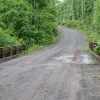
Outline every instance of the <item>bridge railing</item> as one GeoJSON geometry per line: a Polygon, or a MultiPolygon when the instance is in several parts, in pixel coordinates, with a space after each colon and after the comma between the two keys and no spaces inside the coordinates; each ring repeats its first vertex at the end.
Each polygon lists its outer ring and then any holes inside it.
{"type": "Polygon", "coordinates": [[[20,45],[22,46],[18,46],[6,47],[0,47],[0,59],[3,59],[4,58],[13,56],[21,54],[25,52],[26,50],[27,52],[27,46],[25,45],[20,45]]]}

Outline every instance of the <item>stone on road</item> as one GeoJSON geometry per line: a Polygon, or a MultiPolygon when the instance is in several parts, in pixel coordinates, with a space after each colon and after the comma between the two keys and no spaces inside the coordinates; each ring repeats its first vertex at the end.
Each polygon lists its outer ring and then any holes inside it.
{"type": "Polygon", "coordinates": [[[83,48],[87,45],[88,45],[87,41],[86,41],[84,33],[81,32],[73,29],[67,29],[64,27],[58,27],[59,30],[61,34],[61,37],[59,42],[51,46],[45,48],[36,52],[37,53],[27,55],[16,59],[11,60],[7,62],[0,64],[0,100],[100,100],[100,69],[99,65],[92,65],[92,62],[91,57],[83,52],[83,48]]]}

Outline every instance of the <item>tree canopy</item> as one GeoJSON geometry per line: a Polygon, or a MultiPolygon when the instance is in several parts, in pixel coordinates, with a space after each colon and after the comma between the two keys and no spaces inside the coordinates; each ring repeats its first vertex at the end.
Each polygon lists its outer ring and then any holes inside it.
{"type": "Polygon", "coordinates": [[[14,45],[27,44],[28,46],[32,46],[34,44],[42,45],[46,45],[52,43],[57,35],[57,21],[59,25],[60,24],[70,27],[87,30],[89,39],[91,41],[98,42],[96,43],[100,44],[100,0],[63,0],[63,2],[61,2],[58,0],[0,0],[0,46],[10,46],[14,45]]]}
{"type": "Polygon", "coordinates": [[[100,53],[100,0],[65,0],[57,5],[57,9],[58,23],[64,25],[68,27],[71,27],[85,30],[88,34],[87,34],[89,41],[96,42],[98,45],[99,51],[100,53]]]}
{"type": "Polygon", "coordinates": [[[45,45],[51,43],[56,35],[57,35],[56,28],[57,27],[56,20],[56,14],[55,7],[53,1],[54,0],[0,0],[0,37],[0,46],[4,46],[17,45],[24,43],[28,44],[28,46],[30,46],[34,44],[41,44],[45,45]],[[5,42],[5,43],[3,42],[4,40],[5,42]]]}

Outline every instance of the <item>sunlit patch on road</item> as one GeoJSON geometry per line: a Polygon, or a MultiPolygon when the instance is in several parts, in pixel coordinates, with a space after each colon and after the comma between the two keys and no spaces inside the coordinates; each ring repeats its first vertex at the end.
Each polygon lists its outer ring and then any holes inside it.
{"type": "Polygon", "coordinates": [[[76,57],[73,55],[66,55],[53,58],[57,61],[64,63],[68,63],[81,64],[93,64],[93,61],[91,56],[86,54],[82,54],[80,55],[77,57],[76,57]]]}

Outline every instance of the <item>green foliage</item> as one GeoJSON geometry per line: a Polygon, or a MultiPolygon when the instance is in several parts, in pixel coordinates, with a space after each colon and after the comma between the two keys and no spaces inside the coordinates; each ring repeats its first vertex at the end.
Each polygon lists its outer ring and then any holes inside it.
{"type": "Polygon", "coordinates": [[[5,45],[1,41],[0,39],[1,44],[0,46],[10,45],[15,45],[18,41],[23,40],[23,42],[27,44],[28,46],[32,46],[34,44],[40,45],[41,44],[48,44],[52,42],[54,37],[58,34],[57,33],[56,28],[57,28],[56,21],[56,13],[54,4],[53,0],[0,0],[0,26],[2,30],[2,32],[0,36],[5,37],[5,33],[8,38],[3,40],[5,43],[5,45]],[[10,30],[9,31],[9,32],[6,31],[10,30]],[[10,39],[11,37],[11,41],[10,39]]]}
{"type": "Polygon", "coordinates": [[[41,49],[45,46],[43,45],[36,44],[32,45],[30,48],[29,46],[28,53],[32,53],[38,49],[41,49]]]}
{"type": "Polygon", "coordinates": [[[90,42],[94,42],[97,43],[100,39],[99,34],[95,32],[96,33],[92,32],[94,33],[89,32],[87,35],[89,39],[90,42]]]}
{"type": "Polygon", "coordinates": [[[93,21],[94,27],[95,27],[97,32],[100,34],[100,0],[96,0],[95,2],[94,11],[93,21]]]}
{"type": "Polygon", "coordinates": [[[8,46],[19,45],[24,41],[22,39],[18,40],[17,37],[13,37],[9,34],[12,34],[12,30],[11,32],[8,28],[8,30],[3,30],[1,27],[0,30],[0,47],[8,46]]]}
{"type": "Polygon", "coordinates": [[[68,27],[77,28],[81,29],[85,26],[83,26],[83,22],[78,20],[65,20],[67,21],[62,21],[62,23],[60,23],[68,27]]]}
{"type": "Polygon", "coordinates": [[[76,20],[80,22],[81,20],[83,22],[84,20],[84,23],[91,24],[93,13],[94,1],[96,0],[64,0],[64,2],[58,4],[57,8],[58,10],[58,20],[62,21],[66,21],[67,20],[72,21],[72,20],[76,21],[76,20]]]}
{"type": "Polygon", "coordinates": [[[95,48],[95,52],[99,54],[100,56],[100,44],[95,48]]]}
{"type": "Polygon", "coordinates": [[[100,37],[98,41],[97,40],[97,45],[95,49],[95,52],[99,54],[100,56],[100,37]]]}
{"type": "MultiPolygon", "coordinates": [[[[14,41],[14,37],[17,37],[20,41],[20,39],[22,40],[26,40],[24,39],[28,40],[29,39],[26,39],[30,37],[24,35],[26,35],[25,31],[26,33],[26,28],[25,26],[29,25],[28,26],[28,28],[31,24],[32,16],[32,9],[31,5],[30,5],[26,3],[22,0],[21,1],[15,0],[5,0],[7,1],[1,0],[0,3],[0,27],[3,28],[4,32],[6,29],[13,31],[10,33],[10,36],[12,36],[14,41]],[[27,37],[25,38],[23,37],[27,37]]],[[[12,42],[14,44],[15,44],[13,40],[12,42]]],[[[28,32],[30,29],[27,30],[28,32]]],[[[33,34],[32,31],[31,33],[33,34]]]]}
{"type": "Polygon", "coordinates": [[[58,23],[64,25],[68,27],[76,28],[85,30],[87,33],[87,34],[89,41],[94,42],[98,44],[96,48],[95,49],[96,52],[98,53],[100,50],[100,44],[97,43],[100,42],[100,0],[64,0],[64,2],[62,2],[57,5],[57,9],[58,23]]]}

